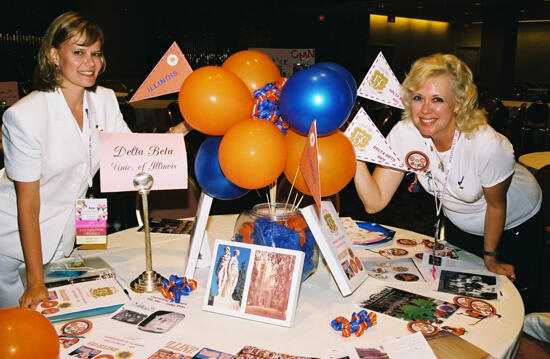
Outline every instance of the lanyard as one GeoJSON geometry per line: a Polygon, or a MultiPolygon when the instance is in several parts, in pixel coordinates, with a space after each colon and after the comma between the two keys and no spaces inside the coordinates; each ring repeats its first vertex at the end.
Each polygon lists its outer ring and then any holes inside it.
{"type": "Polygon", "coordinates": [[[93,185],[92,166],[92,126],[88,108],[85,108],[85,112],[88,123],[88,140],[89,138],[88,145],[88,154],[89,170],[88,185],[90,189],[93,185]]]}
{"type": "Polygon", "coordinates": [[[455,130],[451,146],[450,151],[448,162],[444,167],[445,171],[443,184],[443,188],[440,194],[434,189],[436,189],[435,182],[432,175],[428,173],[428,181],[432,180],[434,191],[434,197],[436,212],[436,216],[439,217],[440,215],[444,199],[446,193],[446,189],[450,172],[451,167],[454,156],[454,151],[461,131],[455,130]]]}

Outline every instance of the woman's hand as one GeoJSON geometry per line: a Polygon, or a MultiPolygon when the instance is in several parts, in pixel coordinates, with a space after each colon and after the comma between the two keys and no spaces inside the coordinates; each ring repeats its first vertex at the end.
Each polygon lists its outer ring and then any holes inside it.
{"type": "Polygon", "coordinates": [[[39,283],[35,284],[30,284],[26,289],[23,294],[19,299],[20,306],[23,307],[34,309],[39,303],[43,301],[47,301],[48,297],[48,293],[44,283],[39,283]]]}
{"type": "Polygon", "coordinates": [[[501,261],[495,257],[486,256],[484,259],[485,265],[488,270],[494,273],[501,274],[507,276],[513,282],[516,278],[514,267],[513,265],[506,263],[501,261]]]}

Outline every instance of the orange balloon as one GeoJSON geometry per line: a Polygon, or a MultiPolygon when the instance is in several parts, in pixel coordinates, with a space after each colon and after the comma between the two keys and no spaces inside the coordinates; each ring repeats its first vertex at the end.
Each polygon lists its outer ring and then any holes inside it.
{"type": "Polygon", "coordinates": [[[59,343],[57,333],[54,327],[46,317],[37,311],[28,308],[16,307],[10,307],[8,308],[0,309],[0,358],[11,359],[36,358],[51,359],[57,359],[59,356],[59,343]]]}
{"type": "Polygon", "coordinates": [[[242,80],[229,70],[214,66],[205,66],[194,71],[185,79],[181,87],[178,98],[180,110],[186,121],[195,129],[203,133],[211,135],[222,135],[232,126],[236,123],[250,118],[252,113],[253,97],[242,80]]]}
{"type": "MultiPolygon", "coordinates": [[[[318,156],[320,176],[321,196],[323,197],[332,195],[337,193],[345,187],[354,176],[356,168],[356,160],[354,148],[351,142],[341,131],[337,130],[331,134],[318,138],[318,156]]],[[[288,154],[284,173],[290,184],[296,178],[294,185],[300,192],[311,195],[300,169],[297,174],[303,150],[307,140],[307,136],[303,136],[297,133],[292,130],[288,130],[285,138],[288,154]]]]}
{"type": "Polygon", "coordinates": [[[232,72],[242,79],[252,93],[256,90],[263,87],[268,83],[275,82],[281,77],[279,69],[269,56],[259,51],[251,50],[245,50],[236,53],[227,58],[222,65],[222,67],[232,72]]]}
{"type": "Polygon", "coordinates": [[[240,122],[231,127],[223,137],[219,149],[219,161],[222,172],[231,182],[238,186],[249,189],[261,188],[267,186],[277,179],[282,172],[285,165],[287,155],[284,134],[273,124],[265,120],[255,119],[240,122]]]}

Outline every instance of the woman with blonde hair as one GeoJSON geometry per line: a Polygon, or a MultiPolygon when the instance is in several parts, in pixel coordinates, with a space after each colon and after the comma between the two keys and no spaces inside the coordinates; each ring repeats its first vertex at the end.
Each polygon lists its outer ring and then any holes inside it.
{"type": "MultiPolygon", "coordinates": [[[[4,113],[2,130],[5,167],[0,173],[0,307],[19,305],[34,308],[39,302],[47,300],[48,294],[44,283],[43,264],[69,256],[74,249],[75,231],[75,201],[85,196],[99,167],[98,141],[100,132],[123,133],[131,131],[123,120],[114,91],[96,85],[96,79],[105,69],[105,59],[102,52],[104,40],[103,32],[95,22],[83,15],[73,12],[67,12],[57,17],[46,30],[37,58],[37,67],[35,73],[35,91],[21,99],[4,113]],[[27,286],[24,290],[18,270],[26,270],[27,286]]],[[[187,127],[181,123],[173,132],[187,132],[187,127]]]]}
{"type": "MultiPolygon", "coordinates": [[[[530,269],[534,261],[532,243],[542,243],[542,224],[540,210],[542,198],[541,191],[534,177],[522,166],[515,163],[513,149],[508,140],[489,126],[477,103],[477,88],[473,81],[472,72],[464,62],[451,54],[436,54],[416,60],[402,85],[402,99],[404,107],[402,119],[392,130],[388,136],[388,141],[410,171],[416,174],[420,185],[435,198],[436,215],[445,215],[445,228],[446,240],[483,258],[486,268],[492,272],[505,275],[516,282],[520,291],[526,291],[533,274],[530,269]]],[[[371,175],[365,163],[358,162],[355,178],[357,192],[368,213],[378,212],[388,204],[405,175],[404,171],[378,166],[371,175]]]]}

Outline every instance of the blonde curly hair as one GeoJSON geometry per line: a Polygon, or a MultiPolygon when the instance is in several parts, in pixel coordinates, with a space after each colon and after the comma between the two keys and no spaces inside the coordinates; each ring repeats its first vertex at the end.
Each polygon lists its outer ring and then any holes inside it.
{"type": "Polygon", "coordinates": [[[448,75],[451,80],[451,89],[455,97],[455,101],[460,104],[460,108],[456,114],[456,122],[458,129],[467,134],[471,134],[487,123],[487,119],[483,113],[478,107],[477,97],[478,99],[477,87],[473,81],[473,74],[466,64],[455,56],[450,54],[445,54],[438,53],[418,59],[413,64],[410,71],[403,82],[401,91],[404,108],[402,115],[402,120],[412,120],[410,104],[412,99],[412,94],[423,86],[426,81],[429,77],[443,75],[448,75]]]}
{"type": "MultiPolygon", "coordinates": [[[[59,49],[63,42],[75,36],[84,36],[84,43],[81,45],[88,46],[99,40],[102,49],[104,42],[103,30],[92,20],[76,12],[67,12],[58,16],[48,27],[42,41],[37,57],[37,63],[34,75],[34,83],[35,89],[48,92],[53,91],[61,86],[60,70],[50,58],[50,49],[53,48],[59,49]]],[[[102,53],[101,58],[102,66],[99,72],[100,74],[104,72],[106,67],[106,62],[102,53]]]]}

